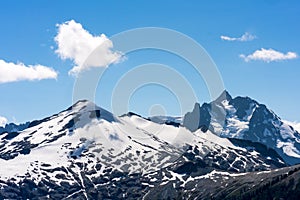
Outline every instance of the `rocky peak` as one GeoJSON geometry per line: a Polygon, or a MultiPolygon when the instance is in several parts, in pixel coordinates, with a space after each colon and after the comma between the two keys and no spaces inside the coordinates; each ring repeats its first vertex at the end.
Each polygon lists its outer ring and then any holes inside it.
{"type": "Polygon", "coordinates": [[[230,101],[232,100],[232,98],[228,91],[224,90],[217,99],[212,102],[217,103],[221,103],[225,100],[230,101]]]}

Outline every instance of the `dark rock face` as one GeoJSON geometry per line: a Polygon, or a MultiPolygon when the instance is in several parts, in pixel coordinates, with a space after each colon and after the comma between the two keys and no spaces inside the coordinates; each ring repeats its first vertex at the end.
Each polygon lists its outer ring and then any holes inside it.
{"type": "MultiPolygon", "coordinates": [[[[15,142],[13,143],[12,144],[14,148],[10,150],[5,151],[5,146],[3,145],[2,149],[0,146],[0,159],[8,160],[13,159],[19,155],[21,154],[25,155],[30,153],[32,147],[33,148],[37,146],[38,145],[32,144],[29,142],[31,141],[23,140],[19,142],[15,142]]],[[[4,139],[4,143],[8,141],[5,141],[4,139]]],[[[10,132],[9,134],[11,134],[10,132]]]]}
{"type": "Polygon", "coordinates": [[[201,107],[200,104],[196,103],[194,107],[192,112],[188,112],[184,117],[183,122],[183,126],[187,128],[192,131],[195,131],[202,128],[205,130],[206,128],[207,130],[209,126],[210,128],[211,117],[210,113],[211,109],[211,105],[206,103],[204,103],[201,107]]]}
{"type": "Polygon", "coordinates": [[[19,133],[17,132],[9,132],[11,133],[7,133],[5,137],[2,138],[4,139],[9,140],[19,135],[19,133]]]}
{"type": "Polygon", "coordinates": [[[212,107],[208,104],[204,103],[200,108],[200,114],[199,127],[200,127],[202,131],[203,129],[205,133],[206,131],[204,130],[207,130],[210,125],[211,117],[209,111],[211,108],[212,107]]]}
{"type": "Polygon", "coordinates": [[[200,114],[201,114],[200,111],[200,104],[196,103],[194,107],[192,112],[188,112],[184,117],[183,124],[183,126],[187,127],[189,130],[194,131],[195,131],[200,128],[200,117],[201,119],[200,114]]]}
{"type": "Polygon", "coordinates": [[[279,117],[272,113],[267,109],[265,105],[259,105],[254,111],[249,123],[249,129],[250,130],[246,131],[245,130],[244,139],[253,141],[262,142],[262,139],[266,141],[262,143],[265,143],[268,147],[273,148],[276,146],[276,138],[280,138],[282,139],[279,128],[282,124],[282,123],[279,117]]]}
{"type": "Polygon", "coordinates": [[[247,111],[253,109],[253,106],[259,103],[257,103],[257,102],[248,97],[237,97],[231,100],[230,100],[229,104],[230,104],[236,109],[236,113],[237,117],[241,120],[245,119],[246,116],[247,118],[247,111]]]}
{"type": "Polygon", "coordinates": [[[29,128],[36,126],[42,123],[50,120],[50,117],[46,117],[48,118],[45,118],[41,120],[35,120],[31,122],[30,123],[28,127],[29,128]]]}
{"type": "Polygon", "coordinates": [[[98,118],[99,119],[101,115],[101,111],[98,109],[94,111],[93,110],[90,114],[90,118],[92,119],[93,118],[98,118]]]}

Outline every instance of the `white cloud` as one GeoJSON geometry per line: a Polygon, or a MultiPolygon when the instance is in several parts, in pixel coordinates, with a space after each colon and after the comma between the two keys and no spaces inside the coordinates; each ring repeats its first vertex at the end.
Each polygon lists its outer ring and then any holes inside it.
{"type": "Polygon", "coordinates": [[[0,116],[0,127],[6,126],[4,125],[6,124],[8,120],[4,117],[0,116]]]}
{"type": "Polygon", "coordinates": [[[18,63],[16,64],[11,62],[7,62],[3,60],[0,59],[0,83],[14,82],[18,81],[27,80],[34,81],[32,80],[52,79],[56,79],[58,74],[58,73],[51,68],[45,66],[39,65],[29,65],[27,66],[22,63],[18,63]]]}
{"type": "Polygon", "coordinates": [[[284,120],[282,120],[283,122],[291,126],[297,131],[300,133],[300,123],[296,122],[292,122],[284,120]]]}
{"type": "Polygon", "coordinates": [[[235,37],[223,36],[223,35],[219,37],[223,40],[230,41],[239,41],[244,42],[253,40],[257,37],[256,36],[251,34],[247,32],[245,33],[240,37],[236,38],[235,37]]]}
{"type": "Polygon", "coordinates": [[[88,69],[92,67],[106,67],[110,64],[119,62],[122,56],[121,52],[112,51],[113,45],[112,41],[110,40],[103,34],[96,36],[91,35],[88,31],[83,28],[81,24],[72,20],[58,25],[58,32],[55,38],[58,48],[55,52],[58,54],[61,59],[69,59],[73,61],[75,65],[69,72],[69,74],[76,75],[82,71],[88,69]],[[98,56],[89,57],[92,52],[93,54],[98,56]],[[93,52],[95,49],[97,52],[93,52]]]}
{"type": "Polygon", "coordinates": [[[259,60],[264,61],[270,63],[268,62],[278,61],[294,59],[298,57],[298,55],[294,52],[288,52],[285,54],[281,52],[271,49],[267,49],[261,48],[260,50],[256,50],[256,51],[249,55],[247,55],[241,54],[240,57],[244,59],[247,62],[253,60],[259,60]]]}

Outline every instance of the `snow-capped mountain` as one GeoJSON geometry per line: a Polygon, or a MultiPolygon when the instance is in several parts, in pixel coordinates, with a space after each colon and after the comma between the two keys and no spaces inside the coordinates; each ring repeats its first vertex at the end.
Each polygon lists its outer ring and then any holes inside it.
{"type": "Polygon", "coordinates": [[[216,100],[210,103],[205,103],[201,106],[197,103],[194,107],[193,111],[185,115],[183,121],[183,125],[192,131],[200,129],[208,129],[215,134],[221,137],[228,138],[234,138],[246,140],[263,144],[270,148],[275,150],[284,160],[287,164],[295,164],[300,163],[300,134],[291,126],[280,118],[271,110],[264,105],[248,97],[240,97],[232,98],[228,92],[224,91],[216,100]]]}
{"type": "Polygon", "coordinates": [[[204,131],[199,130],[192,132],[184,127],[171,125],[164,123],[157,123],[132,113],[118,117],[88,101],[79,101],[71,107],[59,113],[43,119],[31,122],[28,128],[19,132],[0,134],[0,198],[17,199],[39,199],[43,198],[58,199],[122,199],[151,198],[151,191],[155,188],[170,185],[174,189],[187,186],[197,180],[205,180],[205,174],[226,172],[232,174],[276,169],[286,166],[285,162],[279,157],[266,151],[264,155],[254,148],[237,147],[229,140],[213,134],[210,130],[204,131]]]}
{"type": "Polygon", "coordinates": [[[16,132],[21,131],[27,128],[28,128],[28,127],[30,123],[31,122],[27,122],[25,123],[17,124],[13,123],[9,123],[2,127],[0,127],[0,134],[9,132],[16,132]]]}

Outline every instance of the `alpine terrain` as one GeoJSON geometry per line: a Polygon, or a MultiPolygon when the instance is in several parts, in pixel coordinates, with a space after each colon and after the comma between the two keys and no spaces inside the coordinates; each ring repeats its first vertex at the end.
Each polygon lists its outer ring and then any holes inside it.
{"type": "Polygon", "coordinates": [[[300,163],[300,136],[298,132],[284,122],[273,112],[265,106],[247,97],[239,97],[233,98],[225,90],[219,98],[210,103],[205,103],[201,106],[196,102],[194,109],[183,117],[158,116],[149,118],[145,118],[137,114],[130,112],[121,116],[115,116],[111,113],[86,100],[79,101],[69,108],[59,113],[46,118],[25,124],[25,128],[0,131],[0,199],[264,199],[283,198],[296,199],[300,194],[300,165],[295,165],[300,163]]]}

